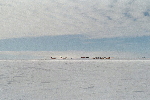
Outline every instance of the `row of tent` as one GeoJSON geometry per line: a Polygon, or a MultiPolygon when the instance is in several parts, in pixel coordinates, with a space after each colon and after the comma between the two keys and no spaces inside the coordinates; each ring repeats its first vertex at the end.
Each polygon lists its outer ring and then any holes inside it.
{"type": "MultiPolygon", "coordinates": [[[[92,59],[110,59],[110,57],[95,57],[92,59]]],[[[83,58],[91,58],[89,57],[80,57],[83,58]]]]}
{"type": "Polygon", "coordinates": [[[92,58],[95,59],[110,59],[110,57],[94,57],[96,58],[92,58]]]}

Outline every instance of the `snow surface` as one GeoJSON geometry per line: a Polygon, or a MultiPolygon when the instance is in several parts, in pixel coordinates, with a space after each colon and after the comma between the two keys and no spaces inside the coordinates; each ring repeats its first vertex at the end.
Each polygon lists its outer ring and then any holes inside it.
{"type": "Polygon", "coordinates": [[[150,96],[150,60],[1,60],[0,63],[0,100],[149,100],[150,96]]]}

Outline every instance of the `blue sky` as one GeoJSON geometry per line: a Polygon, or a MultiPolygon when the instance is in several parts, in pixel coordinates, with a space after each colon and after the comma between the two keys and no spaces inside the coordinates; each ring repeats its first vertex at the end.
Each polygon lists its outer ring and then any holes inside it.
{"type": "Polygon", "coordinates": [[[5,0],[7,1],[0,0],[0,10],[1,14],[0,21],[1,21],[0,26],[0,51],[34,51],[62,51],[67,52],[74,51],[97,52],[106,52],[106,54],[109,52],[119,52],[126,53],[129,55],[134,54],[136,57],[136,54],[142,56],[150,57],[150,27],[150,1],[148,0],[93,0],[33,0],[5,0]]]}
{"type": "Polygon", "coordinates": [[[148,53],[150,50],[150,36],[135,37],[129,38],[112,38],[94,39],[89,39],[82,35],[62,35],[60,36],[48,36],[24,38],[18,38],[6,39],[0,40],[1,51],[75,51],[73,50],[80,51],[118,51],[127,52],[148,53]]]}
{"type": "Polygon", "coordinates": [[[150,36],[135,37],[129,38],[112,38],[94,39],[90,39],[82,35],[62,35],[60,36],[48,36],[38,37],[22,38],[18,38],[6,39],[0,40],[1,51],[68,51],[68,52],[72,51],[76,51],[95,52],[103,52],[101,51],[111,52],[115,51],[116,52],[128,52],[136,54],[141,56],[142,57],[150,57],[150,52],[149,54],[150,48],[150,36]]]}

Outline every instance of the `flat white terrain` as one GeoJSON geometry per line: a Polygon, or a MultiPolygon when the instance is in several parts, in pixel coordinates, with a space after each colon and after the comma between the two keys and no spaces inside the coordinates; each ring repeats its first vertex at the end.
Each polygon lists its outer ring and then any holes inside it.
{"type": "Polygon", "coordinates": [[[0,100],[149,100],[150,98],[150,60],[1,60],[0,63],[0,100]]]}

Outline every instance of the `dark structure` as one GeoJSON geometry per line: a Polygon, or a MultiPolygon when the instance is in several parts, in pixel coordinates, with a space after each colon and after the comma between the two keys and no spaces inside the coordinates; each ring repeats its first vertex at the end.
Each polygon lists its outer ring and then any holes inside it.
{"type": "Polygon", "coordinates": [[[83,58],[90,58],[88,57],[80,57],[83,58]]]}
{"type": "Polygon", "coordinates": [[[51,57],[51,59],[57,59],[52,57],[51,57]]]}

